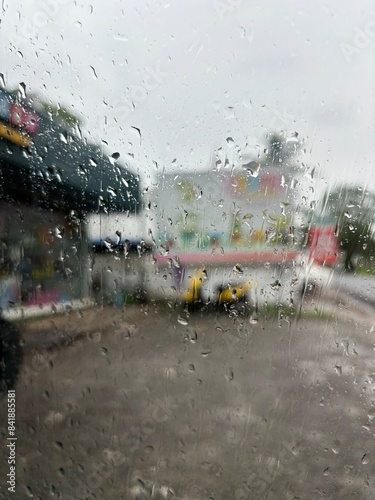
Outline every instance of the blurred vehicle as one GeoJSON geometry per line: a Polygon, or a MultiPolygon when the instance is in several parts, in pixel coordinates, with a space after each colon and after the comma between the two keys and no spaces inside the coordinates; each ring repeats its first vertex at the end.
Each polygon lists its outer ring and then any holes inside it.
{"type": "Polygon", "coordinates": [[[237,280],[232,280],[229,275],[225,276],[226,273],[221,273],[220,277],[216,276],[210,279],[205,268],[201,268],[199,271],[195,272],[188,283],[188,288],[182,294],[182,301],[188,311],[193,311],[204,308],[209,309],[213,308],[217,310],[220,308],[227,310],[235,310],[244,314],[257,313],[257,301],[256,297],[257,283],[242,277],[237,280]]]}

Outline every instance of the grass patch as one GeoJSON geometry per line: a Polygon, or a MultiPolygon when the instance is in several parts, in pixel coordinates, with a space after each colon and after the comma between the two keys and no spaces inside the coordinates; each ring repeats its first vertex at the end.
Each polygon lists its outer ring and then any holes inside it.
{"type": "Polygon", "coordinates": [[[269,304],[259,307],[259,314],[266,320],[274,319],[281,320],[285,319],[287,320],[294,319],[328,321],[337,320],[336,315],[323,309],[316,309],[308,308],[306,309],[302,306],[298,305],[294,306],[283,304],[269,304]]]}
{"type": "Polygon", "coordinates": [[[259,311],[260,315],[267,319],[281,319],[292,318],[296,317],[298,310],[299,309],[294,306],[284,304],[272,303],[268,303],[259,307],[259,311]]]}
{"type": "Polygon", "coordinates": [[[355,274],[359,276],[366,277],[375,277],[375,267],[368,267],[358,266],[355,270],[355,274]]]}

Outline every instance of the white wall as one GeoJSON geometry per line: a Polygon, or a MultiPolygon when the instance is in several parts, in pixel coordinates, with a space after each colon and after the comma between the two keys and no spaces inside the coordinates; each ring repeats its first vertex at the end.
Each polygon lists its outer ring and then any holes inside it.
{"type": "Polygon", "coordinates": [[[137,244],[140,240],[144,240],[147,243],[151,243],[151,236],[148,229],[153,225],[147,212],[143,211],[139,214],[129,214],[120,213],[108,215],[106,214],[90,214],[88,217],[88,222],[87,227],[88,237],[91,242],[96,242],[110,238],[112,241],[117,243],[119,240],[119,236],[116,232],[120,233],[122,242],[126,239],[137,244]]]}

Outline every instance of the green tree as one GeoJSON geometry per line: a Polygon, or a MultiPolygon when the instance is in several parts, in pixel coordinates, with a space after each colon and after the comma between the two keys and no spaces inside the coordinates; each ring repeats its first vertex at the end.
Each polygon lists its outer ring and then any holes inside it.
{"type": "Polygon", "coordinates": [[[288,136],[286,133],[270,132],[266,138],[266,146],[261,161],[262,166],[275,167],[286,165],[287,166],[293,166],[294,160],[298,154],[302,146],[302,142],[299,138],[296,132],[288,136]]]}
{"type": "Polygon", "coordinates": [[[375,256],[375,244],[373,227],[374,221],[374,215],[375,193],[366,190],[359,186],[355,186],[346,184],[340,184],[331,190],[329,189],[325,192],[322,202],[321,219],[329,221],[336,226],[341,247],[345,253],[345,259],[344,263],[346,271],[355,269],[354,259],[356,256],[362,258],[367,264],[372,256],[375,256]]]}
{"type": "Polygon", "coordinates": [[[69,110],[65,107],[61,105],[53,105],[46,102],[41,102],[44,111],[51,116],[52,119],[60,123],[61,123],[70,128],[74,128],[76,126],[80,126],[81,122],[80,118],[74,114],[69,110]]]}

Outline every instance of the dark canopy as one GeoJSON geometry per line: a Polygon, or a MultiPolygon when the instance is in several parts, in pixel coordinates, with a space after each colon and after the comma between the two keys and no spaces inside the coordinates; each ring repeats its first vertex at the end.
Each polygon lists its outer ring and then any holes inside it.
{"type": "MultiPolygon", "coordinates": [[[[139,206],[139,181],[137,176],[111,158],[103,154],[99,147],[83,140],[39,110],[35,111],[38,117],[38,131],[32,134],[24,133],[21,127],[15,128],[11,120],[6,118],[3,104],[0,109],[0,125],[2,132],[0,140],[0,191],[3,198],[27,202],[37,203],[48,208],[54,208],[62,210],[77,210],[81,212],[136,212],[139,206]],[[23,145],[17,144],[17,135],[26,138],[23,145]]],[[[15,98],[10,94],[0,91],[0,105],[4,103],[4,98],[9,99],[10,106],[15,98]]]]}

